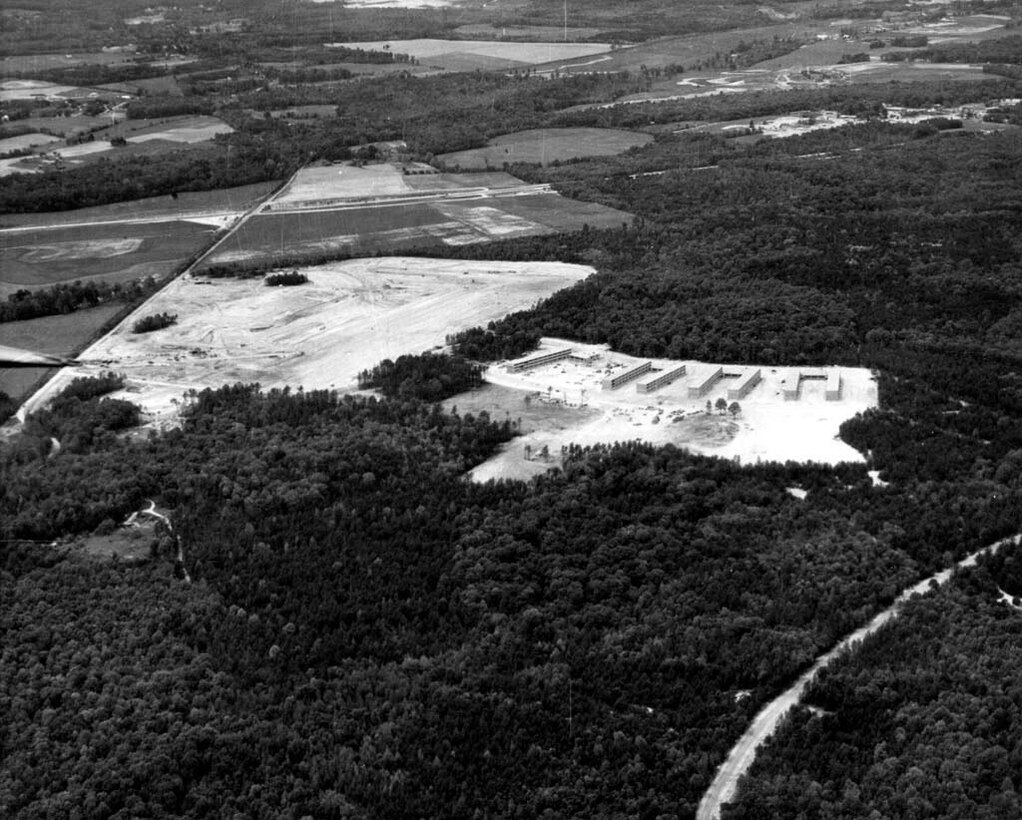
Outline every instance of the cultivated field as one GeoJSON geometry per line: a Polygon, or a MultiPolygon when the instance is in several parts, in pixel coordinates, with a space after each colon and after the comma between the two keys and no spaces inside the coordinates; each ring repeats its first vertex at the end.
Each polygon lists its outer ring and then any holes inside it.
{"type": "Polygon", "coordinates": [[[25,73],[38,72],[80,65],[118,65],[133,62],[134,52],[108,52],[100,51],[69,54],[61,53],[3,57],[0,61],[0,76],[8,76],[12,73],[25,73]]]}
{"type": "MultiPolygon", "coordinates": [[[[173,423],[184,390],[238,382],[258,382],[267,387],[288,385],[318,388],[355,389],[357,373],[385,359],[443,346],[447,334],[503,317],[593,273],[590,267],[557,263],[466,262],[406,258],[347,261],[303,270],[311,281],[303,286],[268,288],[259,280],[204,280],[187,276],[177,279],[139,310],[140,315],[167,311],[178,316],[178,323],[169,329],[141,335],[130,333],[131,316],[118,329],[83,352],[82,359],[112,361],[101,367],[126,373],[129,381],[126,397],[141,404],[157,423],[173,423]]],[[[32,398],[32,410],[83,371],[59,373],[43,392],[32,398]]]]}
{"type": "MultiPolygon", "coordinates": [[[[212,220],[238,216],[272,191],[280,183],[274,181],[200,192],[184,192],[174,195],[166,195],[60,212],[0,215],[0,230],[12,227],[51,227],[103,222],[115,222],[122,223],[126,220],[196,220],[203,218],[212,220]]],[[[0,246],[10,241],[10,235],[0,232],[0,246]]]]}
{"type": "MultiPolygon", "coordinates": [[[[79,311],[69,314],[44,317],[27,321],[0,323],[0,344],[55,355],[68,355],[73,353],[95,336],[103,326],[124,307],[120,304],[110,304],[91,309],[79,311]]],[[[36,382],[53,372],[53,368],[0,368],[0,391],[16,399],[24,396],[36,382]]]]}
{"type": "Polygon", "coordinates": [[[100,279],[111,283],[128,281],[148,276],[161,277],[172,271],[184,260],[210,242],[216,227],[199,222],[177,221],[107,223],[0,231],[0,298],[22,288],[28,289],[77,280],[100,279]]]}
{"type": "Polygon", "coordinates": [[[400,54],[407,54],[419,60],[421,64],[453,70],[492,69],[502,65],[509,67],[516,65],[532,65],[556,61],[580,59],[610,51],[611,45],[603,43],[538,42],[515,42],[488,40],[457,40],[418,39],[412,40],[336,43],[331,45],[372,50],[388,50],[400,54]]]}
{"type": "Polygon", "coordinates": [[[493,167],[499,168],[504,163],[524,162],[546,164],[556,161],[562,161],[593,156],[615,155],[631,148],[647,144],[654,138],[649,134],[613,129],[587,128],[565,128],[561,129],[537,129],[504,135],[491,140],[487,147],[438,155],[437,160],[448,166],[456,166],[471,170],[493,167]]]}
{"type": "Polygon", "coordinates": [[[59,141],[59,138],[43,133],[36,132],[0,139],[0,154],[9,152],[22,150],[59,141]]]}
{"type": "MultiPolygon", "coordinates": [[[[840,422],[877,404],[876,382],[867,370],[852,368],[813,368],[814,372],[839,370],[842,381],[842,398],[836,401],[826,400],[823,380],[802,380],[797,399],[785,399],[783,391],[795,382],[797,368],[744,367],[725,368],[725,373],[760,369],[763,379],[744,398],[727,398],[738,378],[722,378],[704,396],[690,397],[687,391],[704,373],[719,366],[696,362],[652,361],[661,372],[685,363],[687,375],[651,393],[638,393],[635,385],[643,376],[615,390],[601,390],[601,380],[646,361],[610,351],[606,346],[586,345],[548,338],[539,352],[567,348],[594,359],[591,363],[567,359],[520,373],[507,373],[501,365],[490,366],[486,381],[519,391],[517,399],[502,397],[512,418],[516,418],[528,395],[530,404],[554,403],[587,411],[572,423],[563,415],[546,424],[541,418],[531,422],[533,431],[511,443],[504,452],[476,468],[472,477],[483,482],[491,478],[520,478],[559,464],[561,447],[571,443],[586,445],[638,439],[656,444],[672,443],[700,453],[738,459],[743,463],[790,460],[829,463],[864,460],[861,454],[837,438],[840,422]],[[708,399],[714,406],[719,398],[739,402],[740,413],[705,412],[708,399]],[[526,461],[523,454],[527,445],[534,456],[546,446],[551,458],[526,461]]],[[[462,396],[451,400],[461,408],[462,396]]]]}
{"type": "Polygon", "coordinates": [[[52,168],[55,155],[73,165],[92,159],[141,154],[156,154],[191,146],[199,146],[212,140],[216,135],[230,133],[234,130],[219,118],[207,116],[184,116],[155,120],[127,120],[111,125],[109,118],[97,121],[97,125],[108,125],[92,134],[92,140],[72,145],[51,142],[39,148],[35,156],[5,161],[0,168],[0,175],[11,173],[31,173],[52,168]],[[128,141],[126,146],[114,146],[108,141],[114,137],[123,137],[128,141]]]}
{"type": "Polygon", "coordinates": [[[604,206],[565,199],[545,186],[528,185],[506,173],[454,174],[404,174],[398,165],[380,164],[361,168],[349,165],[335,165],[304,169],[295,180],[242,226],[206,261],[210,264],[243,261],[268,261],[334,254],[365,256],[380,252],[407,252],[426,248],[480,243],[497,239],[581,229],[585,224],[593,228],[617,227],[632,220],[630,215],[604,206]]]}
{"type": "Polygon", "coordinates": [[[564,28],[559,26],[531,26],[527,25],[511,26],[503,26],[495,24],[470,24],[457,27],[453,32],[460,37],[500,40],[515,40],[549,42],[559,42],[585,40],[596,37],[601,33],[601,29],[595,28],[573,27],[564,28]]]}

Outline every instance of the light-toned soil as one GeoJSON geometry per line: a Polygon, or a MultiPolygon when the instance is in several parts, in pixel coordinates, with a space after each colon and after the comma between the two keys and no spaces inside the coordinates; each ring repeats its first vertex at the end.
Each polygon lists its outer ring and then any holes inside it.
{"type": "Polygon", "coordinates": [[[471,54],[486,58],[496,58],[531,64],[586,57],[610,51],[611,45],[598,43],[532,42],[511,42],[488,40],[461,40],[415,39],[407,40],[338,43],[333,45],[371,50],[388,50],[394,53],[407,54],[422,61],[450,54],[471,54]]]}
{"type": "MultiPolygon", "coordinates": [[[[268,288],[259,280],[204,280],[183,277],[175,281],[110,334],[80,355],[94,368],[121,371],[129,378],[125,397],[142,405],[156,424],[174,424],[183,391],[238,382],[258,382],[264,386],[303,386],[308,389],[355,389],[357,374],[384,359],[441,347],[449,333],[503,317],[593,273],[590,267],[555,263],[466,262],[395,257],[349,261],[304,269],[311,282],[303,286],[268,288]],[[163,312],[178,315],[178,323],[170,328],[139,336],[129,329],[138,316],[163,312]]],[[[31,413],[83,371],[61,373],[29,401],[31,413]]]]}
{"type": "MultiPolygon", "coordinates": [[[[796,368],[758,366],[724,367],[727,373],[759,369],[764,379],[743,398],[727,399],[727,390],[738,381],[733,377],[720,379],[706,395],[690,399],[687,389],[704,373],[718,366],[686,361],[687,375],[651,393],[637,393],[636,384],[642,377],[615,390],[601,390],[601,379],[646,361],[610,351],[604,346],[585,345],[547,338],[539,352],[569,348],[599,357],[592,363],[563,360],[520,373],[508,373],[501,364],[489,367],[487,381],[533,395],[533,401],[554,401],[589,411],[575,424],[536,425],[529,434],[513,443],[509,451],[477,467],[472,476],[478,480],[499,477],[522,477],[516,473],[535,471],[509,462],[521,458],[527,443],[535,454],[544,446],[556,457],[542,467],[557,466],[562,447],[569,444],[588,445],[638,439],[655,444],[676,444],[700,453],[736,459],[745,464],[763,461],[813,461],[823,463],[864,460],[862,455],[837,437],[841,422],[877,404],[876,382],[866,369],[839,368],[842,380],[842,399],[834,401],[826,400],[823,380],[802,380],[798,399],[786,399],[781,391],[795,379],[796,368]],[[706,412],[707,399],[714,406],[719,398],[739,402],[739,414],[706,412]]],[[[682,363],[653,359],[654,368],[668,370],[682,363]]],[[[833,368],[813,368],[822,373],[833,368]]]]}

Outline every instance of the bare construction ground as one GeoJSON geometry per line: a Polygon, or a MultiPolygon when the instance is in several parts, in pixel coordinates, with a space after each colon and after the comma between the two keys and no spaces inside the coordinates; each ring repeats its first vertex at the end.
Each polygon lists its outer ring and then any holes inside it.
{"type": "Polygon", "coordinates": [[[542,469],[558,465],[562,445],[584,445],[640,440],[658,444],[676,444],[704,454],[735,458],[746,464],[762,461],[792,461],[830,463],[864,460],[862,454],[837,438],[841,422],[877,404],[876,382],[868,370],[853,368],[807,368],[721,365],[696,362],[651,361],[653,370],[613,390],[602,389],[601,381],[648,361],[609,351],[606,346],[578,344],[564,340],[546,339],[538,354],[571,347],[578,358],[568,358],[517,373],[508,372],[503,365],[491,366],[486,377],[489,382],[520,391],[521,398],[506,409],[514,419],[529,395],[529,403],[554,403],[585,411],[570,425],[560,415],[554,424],[532,423],[531,431],[473,472],[473,479],[484,481],[490,478],[524,478],[537,472],[537,464],[524,459],[526,444],[534,457],[546,447],[550,459],[540,459],[542,469]],[[676,380],[649,393],[637,392],[636,384],[685,364],[687,373],[676,380]],[[740,376],[757,369],[763,378],[743,398],[728,394],[739,387],[740,376]],[[690,396],[690,389],[720,367],[723,373],[702,396],[690,396]],[[826,376],[837,372],[841,379],[841,398],[834,401],[826,397],[826,376]],[[718,412],[717,399],[739,403],[740,413],[718,412]],[[798,381],[797,398],[785,397],[798,381]],[[812,378],[798,380],[799,371],[812,378]]]}
{"type": "MultiPolygon", "coordinates": [[[[204,280],[187,276],[177,279],[112,332],[83,352],[79,358],[91,362],[89,369],[113,369],[128,376],[124,397],[141,404],[156,426],[174,425],[184,391],[239,382],[257,382],[266,387],[290,386],[311,389],[355,390],[357,373],[385,359],[442,346],[448,333],[503,317],[593,273],[590,267],[557,263],[462,262],[398,257],[347,261],[303,269],[311,282],[295,287],[266,287],[261,280],[204,280]],[[165,312],[179,316],[176,326],[139,336],[129,330],[137,317],[165,312]]],[[[84,372],[78,368],[63,371],[23,406],[21,414],[35,410],[84,372]]]]}

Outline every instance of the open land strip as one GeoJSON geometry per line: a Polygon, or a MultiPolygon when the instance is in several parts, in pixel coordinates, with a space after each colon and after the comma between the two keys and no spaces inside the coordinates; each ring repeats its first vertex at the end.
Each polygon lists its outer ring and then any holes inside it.
{"type": "Polygon", "coordinates": [[[267,263],[342,254],[361,256],[382,252],[410,252],[426,248],[465,245],[518,236],[540,235],[584,228],[615,228],[631,222],[632,215],[593,203],[577,202],[560,196],[546,185],[529,185],[506,173],[442,174],[425,165],[378,164],[362,168],[351,165],[329,165],[305,169],[221,245],[207,260],[211,264],[242,262],[267,263]]]}
{"type": "Polygon", "coordinates": [[[7,231],[0,234],[0,297],[25,289],[32,289],[75,280],[102,280],[112,284],[151,276],[158,279],[169,274],[210,242],[218,227],[209,219],[192,221],[155,219],[141,222],[113,222],[7,231]]]}
{"type": "MultiPolygon", "coordinates": [[[[443,346],[449,333],[503,317],[593,273],[592,267],[556,263],[467,262],[394,257],[354,260],[304,269],[310,283],[296,287],[266,287],[261,280],[205,280],[190,275],[178,278],[135,313],[176,313],[179,322],[169,329],[141,335],[131,333],[130,318],[79,356],[88,363],[84,369],[113,369],[126,374],[128,381],[124,396],[140,404],[155,425],[175,424],[183,392],[237,382],[258,382],[265,387],[302,386],[308,389],[355,389],[358,373],[384,359],[443,346]]],[[[62,371],[22,408],[21,415],[39,408],[84,371],[77,367],[62,371]]]]}
{"type": "MultiPolygon", "coordinates": [[[[72,313],[41,317],[32,320],[0,323],[0,344],[52,355],[65,356],[87,344],[109,322],[125,307],[121,304],[107,303],[94,308],[76,311],[72,313]]],[[[53,372],[52,368],[19,367],[15,368],[0,368],[0,391],[14,398],[28,394],[34,385],[53,372]]]]}
{"type": "Polygon", "coordinates": [[[484,169],[490,167],[501,167],[503,163],[528,162],[546,165],[556,161],[563,161],[594,156],[614,155],[634,147],[639,147],[653,140],[653,136],[644,133],[614,129],[590,128],[563,128],[559,129],[536,129],[504,135],[490,140],[486,147],[437,155],[436,160],[448,166],[459,166],[463,169],[484,169]]]}

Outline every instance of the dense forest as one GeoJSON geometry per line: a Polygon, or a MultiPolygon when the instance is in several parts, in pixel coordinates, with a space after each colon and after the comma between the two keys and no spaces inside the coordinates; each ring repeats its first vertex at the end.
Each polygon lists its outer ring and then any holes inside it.
{"type": "Polygon", "coordinates": [[[213,806],[268,815],[474,817],[477,810],[508,816],[690,816],[726,747],[771,692],[925,569],[1020,526],[1019,490],[999,485],[1004,500],[952,487],[875,488],[862,467],[766,466],[753,468],[638,444],[569,452],[563,471],[533,484],[468,485],[460,476],[514,432],[508,423],[442,413],[435,404],[235,387],[191,395],[181,430],[135,439],[118,438],[121,401],[106,394],[119,380],[111,375],[75,386],[2,452],[4,591],[4,706],[10,718],[0,775],[0,797],[16,817],[39,817],[73,804],[90,816],[205,816],[213,806]],[[192,583],[174,579],[169,556],[137,567],[84,554],[63,536],[106,530],[150,498],[171,510],[192,583]],[[792,483],[810,490],[803,502],[785,492],[792,483]]]}
{"type": "Polygon", "coordinates": [[[803,816],[817,818],[902,817],[939,817],[951,820],[1008,820],[1022,816],[1022,685],[1018,672],[1022,657],[1022,557],[1014,547],[981,562],[980,567],[963,571],[949,588],[913,601],[904,614],[825,671],[807,694],[806,705],[796,710],[760,754],[740,788],[740,798],[723,813],[725,820],[803,816]]]}
{"type": "MultiPolygon", "coordinates": [[[[0,812],[13,818],[592,818],[690,819],[718,764],[758,710],[836,641],[890,603],[906,585],[1022,528],[1022,146],[1014,129],[983,133],[950,121],[888,123],[887,106],[915,108],[1021,97],[1015,37],[977,46],[976,54],[1002,65],[980,82],[881,83],[607,106],[650,85],[657,71],[549,78],[483,72],[359,80],[329,61],[406,62],[401,56],[322,49],[325,30],[351,37],[443,36],[481,12],[345,8],[248,0],[167,8],[167,26],[124,24],[143,3],[117,0],[64,27],[63,47],[99,48],[111,34],[128,35],[151,57],[191,52],[201,59],[178,74],[184,95],[148,93],[129,105],[131,117],[214,112],[237,129],[207,147],[92,162],[52,173],[5,176],[0,212],[60,209],[283,177],[313,159],[350,159],[353,145],[403,139],[419,160],[523,128],[576,125],[648,128],[657,140],[619,156],[508,169],[521,178],[636,214],[630,226],[431,250],[448,257],[586,262],[599,273],[525,311],[451,337],[453,351],[364,363],[361,396],[236,384],[182,395],[180,428],[148,431],[120,373],[81,379],[0,442],[0,812]],[[470,483],[465,473],[514,441],[516,420],[444,411],[436,402],[479,385],[485,362],[530,351],[544,334],[604,343],[631,354],[775,365],[842,364],[875,369],[881,406],[846,421],[839,432],[866,463],[745,465],[637,443],[565,448],[561,467],[529,482],[470,483]],[[776,141],[691,132],[690,124],[824,109],[858,116],[858,125],[776,141]],[[333,116],[294,123],[272,113],[304,102],[332,105],[333,116]],[[111,558],[117,536],[147,544],[145,560],[111,558]],[[120,523],[146,508],[167,520],[139,530],[120,523]],[[219,36],[204,26],[244,16],[238,36],[219,36]]],[[[941,592],[913,601],[901,617],[826,672],[752,770],[727,818],[1019,817],[1020,807],[1019,550],[983,560],[941,592]]],[[[763,22],[756,4],[686,4],[664,27],[662,2],[592,3],[577,15],[611,40],[763,22]]],[[[75,283],[8,297],[0,318],[19,319],[140,295],[130,288],[75,283]]],[[[0,41],[23,54],[50,49],[57,29],[44,0],[21,0],[0,41]]],[[[52,79],[144,80],[145,67],[76,68],[52,79]]],[[[504,23],[560,23],[560,3],[508,11],[504,23]]],[[[718,61],[737,65],[795,45],[761,40],[718,61]]],[[[894,2],[815,7],[819,18],[897,10],[894,2]]],[[[951,46],[928,46],[933,59],[971,59],[951,46]]],[[[224,264],[208,275],[258,275],[267,271],[224,264]]],[[[995,115],[1016,123],[1021,108],[1009,106],[995,115]]]]}

